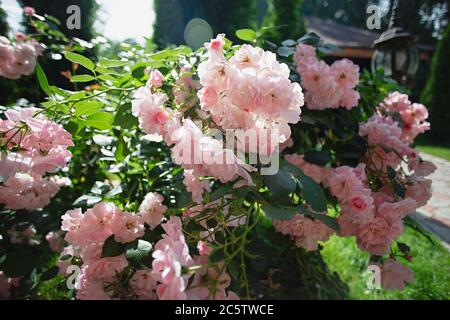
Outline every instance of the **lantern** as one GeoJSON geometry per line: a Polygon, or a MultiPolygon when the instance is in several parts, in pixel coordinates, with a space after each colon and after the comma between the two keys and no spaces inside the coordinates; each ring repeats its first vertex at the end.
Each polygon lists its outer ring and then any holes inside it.
{"type": "Polygon", "coordinates": [[[383,68],[386,76],[391,78],[404,85],[407,84],[416,73],[419,67],[419,52],[415,43],[416,41],[415,37],[396,25],[396,13],[397,1],[393,8],[390,23],[387,31],[381,34],[379,38],[375,40],[373,46],[375,49],[372,59],[372,71],[374,72],[379,68],[383,68]]]}

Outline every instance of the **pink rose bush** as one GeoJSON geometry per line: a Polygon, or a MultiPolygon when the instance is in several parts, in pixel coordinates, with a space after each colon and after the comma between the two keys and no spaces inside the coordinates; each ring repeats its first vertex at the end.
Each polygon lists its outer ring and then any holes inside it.
{"type": "MultiPolygon", "coordinates": [[[[427,109],[401,93],[370,88],[375,99],[361,99],[370,81],[350,59],[337,60],[330,65],[319,59],[317,49],[300,41],[293,50],[293,61],[252,45],[233,46],[220,34],[195,52],[186,47],[172,48],[157,54],[135,49],[120,54],[121,60],[97,59],[66,54],[76,70],[79,64],[92,74],[92,84],[80,91],[49,88],[51,94],[41,107],[8,108],[0,116],[0,219],[0,237],[15,250],[46,250],[55,259],[35,270],[54,274],[74,281],[63,294],[82,300],[214,300],[281,297],[288,291],[294,298],[302,296],[304,285],[323,288],[324,283],[311,284],[326,273],[321,265],[301,266],[308,261],[320,261],[321,245],[332,237],[353,237],[359,249],[370,254],[370,261],[380,266],[382,287],[401,291],[412,280],[412,271],[401,263],[402,259],[411,260],[409,247],[398,242],[412,214],[431,199],[431,175],[437,168],[431,163],[423,160],[412,145],[417,136],[429,129],[427,109]],[[318,267],[317,278],[298,273],[297,264],[304,270],[318,267]],[[62,186],[70,186],[70,192],[59,192],[62,186]],[[22,217],[29,213],[31,223],[22,217]]],[[[7,265],[0,261],[0,297],[12,298],[23,281],[7,265]]],[[[0,56],[13,57],[16,45],[1,39],[0,56]]],[[[26,36],[18,34],[14,43],[30,46],[26,36]]],[[[15,63],[1,59],[0,74],[15,63]]],[[[23,14],[31,18],[36,12],[26,7],[23,14]]],[[[32,71],[30,64],[25,71],[16,72],[15,76],[32,71]]],[[[28,280],[32,268],[20,275],[28,280]]]]}
{"type": "Polygon", "coordinates": [[[33,39],[28,39],[26,35],[19,33],[17,33],[15,41],[11,42],[7,37],[0,36],[0,76],[10,79],[18,79],[23,76],[32,74],[36,66],[37,60],[38,57],[43,54],[44,48],[40,43],[33,39]]]}
{"type": "MultiPolygon", "coordinates": [[[[108,239],[113,239],[119,243],[131,245],[136,239],[143,237],[146,229],[151,227],[145,223],[140,214],[124,212],[111,203],[100,203],[83,213],[80,209],[68,211],[62,218],[62,230],[67,232],[64,239],[71,245],[63,250],[83,260],[80,272],[76,279],[77,298],[84,300],[109,300],[125,293],[116,291],[114,287],[127,286],[130,290],[120,298],[127,299],[135,298],[148,300],[159,299],[163,300],[202,299],[225,297],[230,294],[225,291],[229,284],[229,277],[223,270],[209,269],[208,264],[208,255],[212,252],[205,247],[201,252],[201,256],[191,256],[183,232],[181,219],[173,216],[162,225],[163,233],[161,239],[155,243],[152,254],[153,260],[150,270],[132,270],[128,256],[121,254],[108,257],[103,248],[108,239]],[[195,277],[196,289],[188,289],[188,282],[191,277],[195,277]],[[219,282],[217,286],[211,287],[208,279],[219,282]],[[127,274],[127,282],[123,284],[123,278],[127,274]]],[[[160,195],[152,193],[145,199],[141,208],[148,208],[153,205],[152,211],[163,209],[162,215],[167,210],[159,203],[160,195]]],[[[143,240],[138,240],[138,249],[142,251],[144,246],[152,247],[150,243],[143,240]]],[[[66,265],[60,263],[60,268],[64,272],[66,265]]]]}
{"type": "Polygon", "coordinates": [[[330,108],[333,109],[343,107],[347,109],[351,109],[357,106],[360,95],[355,89],[359,81],[359,67],[347,59],[339,60],[335,62],[330,66],[317,58],[315,48],[309,45],[304,44],[300,44],[296,47],[295,60],[297,70],[301,77],[302,86],[305,90],[305,96],[307,103],[309,109],[321,110],[330,108]]]}
{"type": "Polygon", "coordinates": [[[0,203],[9,209],[24,209],[31,210],[45,207],[50,201],[67,182],[56,176],[45,176],[46,173],[52,173],[58,168],[64,168],[72,155],[67,149],[73,145],[71,135],[60,125],[51,121],[40,113],[39,109],[31,108],[23,108],[19,110],[10,109],[5,112],[6,120],[0,120],[0,135],[1,143],[9,152],[2,152],[0,161],[2,165],[0,173],[4,181],[0,186],[0,203]]]}

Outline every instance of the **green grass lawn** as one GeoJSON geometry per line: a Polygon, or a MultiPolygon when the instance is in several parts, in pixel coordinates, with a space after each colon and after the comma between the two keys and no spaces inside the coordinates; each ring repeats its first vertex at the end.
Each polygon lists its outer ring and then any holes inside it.
{"type": "Polygon", "coordinates": [[[418,141],[416,147],[420,152],[428,153],[429,154],[450,161],[450,144],[438,144],[430,142],[428,139],[422,137],[418,139],[418,141]]]}
{"type": "Polygon", "coordinates": [[[429,154],[446,160],[450,161],[450,148],[446,147],[435,146],[429,145],[418,145],[416,148],[421,152],[429,154]]]}
{"type": "Polygon", "coordinates": [[[331,240],[324,244],[322,255],[332,271],[336,271],[340,276],[343,281],[347,283],[350,289],[350,295],[351,299],[450,299],[450,252],[445,248],[436,240],[434,245],[422,235],[409,228],[405,228],[405,234],[398,240],[407,244],[411,247],[413,258],[411,263],[404,260],[400,262],[410,267],[414,273],[414,281],[403,291],[394,291],[380,290],[368,291],[366,284],[366,276],[364,272],[367,268],[367,263],[369,254],[361,251],[357,248],[354,237],[350,238],[341,238],[334,236],[331,240]]]}

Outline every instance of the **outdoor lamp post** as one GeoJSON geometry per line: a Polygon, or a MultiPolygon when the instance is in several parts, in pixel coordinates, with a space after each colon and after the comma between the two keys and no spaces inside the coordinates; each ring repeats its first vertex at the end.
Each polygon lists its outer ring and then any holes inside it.
{"type": "Polygon", "coordinates": [[[386,76],[392,78],[401,84],[406,85],[416,73],[419,67],[419,52],[416,45],[416,38],[411,34],[396,25],[396,13],[398,2],[395,1],[388,29],[376,40],[374,41],[373,46],[375,49],[372,59],[372,72],[375,72],[379,67],[383,68],[386,76]]]}

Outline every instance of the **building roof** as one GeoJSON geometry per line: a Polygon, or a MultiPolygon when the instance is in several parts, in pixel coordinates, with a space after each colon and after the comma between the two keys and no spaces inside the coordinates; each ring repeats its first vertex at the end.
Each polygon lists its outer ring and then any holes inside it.
{"type": "MultiPolygon", "coordinates": [[[[305,17],[307,24],[307,28],[309,32],[314,32],[320,36],[325,42],[336,46],[340,48],[371,49],[372,49],[372,44],[380,35],[380,33],[366,29],[351,26],[338,23],[331,20],[327,20],[312,16],[305,17]]],[[[435,47],[418,43],[418,47],[420,51],[433,51],[435,47]]]]}

